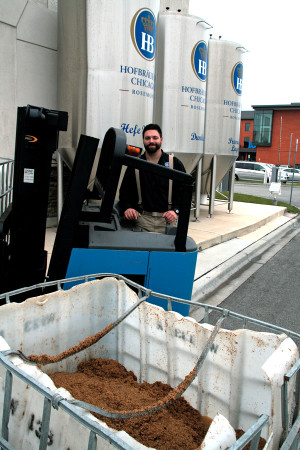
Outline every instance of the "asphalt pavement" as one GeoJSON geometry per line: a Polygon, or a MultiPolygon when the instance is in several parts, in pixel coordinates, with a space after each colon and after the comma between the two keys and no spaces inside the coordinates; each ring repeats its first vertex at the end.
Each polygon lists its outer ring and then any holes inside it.
{"type": "MultiPolygon", "coordinates": [[[[199,300],[203,303],[220,307],[251,318],[275,325],[283,329],[290,330],[300,335],[300,279],[299,275],[300,263],[300,221],[298,217],[293,221],[293,226],[287,226],[286,231],[278,234],[271,233],[268,238],[269,244],[264,251],[258,247],[252,253],[253,257],[249,259],[248,264],[241,264],[241,259],[232,262],[222,270],[225,274],[231,264],[236,266],[235,274],[227,279],[225,283],[199,300]]],[[[195,308],[191,308],[190,316],[199,322],[203,320],[204,313],[195,308]]],[[[228,318],[225,328],[230,329],[241,328],[237,325],[237,320],[228,318]]],[[[208,322],[214,324],[220,315],[212,311],[209,315],[208,322]]],[[[251,324],[251,329],[259,331],[271,331],[256,325],[251,324]]],[[[300,338],[292,337],[298,345],[300,348],[300,338]]]]}
{"type": "MultiPolygon", "coordinates": [[[[294,332],[300,334],[300,278],[299,274],[300,270],[300,224],[298,221],[297,228],[294,230],[293,237],[287,242],[283,239],[281,248],[267,261],[262,262],[256,271],[244,281],[240,279],[240,285],[217,306],[278,326],[294,332]]],[[[236,328],[236,322],[229,318],[226,322],[226,328],[232,329],[236,328]]],[[[211,313],[209,321],[214,324],[216,313],[211,313]]],[[[266,331],[258,327],[250,327],[259,331],[266,331]]],[[[300,339],[294,338],[298,345],[300,344],[300,339]]]]}
{"type": "MultiPolygon", "coordinates": [[[[270,185],[261,183],[247,183],[235,182],[234,187],[234,192],[237,193],[252,195],[265,198],[273,199],[274,197],[270,192],[270,185]]],[[[292,183],[285,184],[281,184],[281,194],[277,196],[277,200],[287,203],[300,208],[300,187],[292,185],[292,183]]]]}

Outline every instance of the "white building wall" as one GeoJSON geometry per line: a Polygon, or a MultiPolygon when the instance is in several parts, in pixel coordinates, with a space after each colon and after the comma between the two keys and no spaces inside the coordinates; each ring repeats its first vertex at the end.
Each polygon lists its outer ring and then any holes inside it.
{"type": "Polygon", "coordinates": [[[1,60],[0,69],[0,158],[14,158],[16,119],[18,106],[25,106],[29,104],[53,109],[57,109],[57,0],[0,0],[0,56],[1,60]]]}

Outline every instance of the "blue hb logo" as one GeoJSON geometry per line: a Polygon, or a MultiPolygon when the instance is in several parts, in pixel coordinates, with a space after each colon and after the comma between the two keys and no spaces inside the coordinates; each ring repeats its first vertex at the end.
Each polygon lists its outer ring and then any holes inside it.
{"type": "Polygon", "coordinates": [[[206,80],[207,72],[207,54],[208,56],[207,46],[205,42],[203,41],[199,41],[194,47],[192,51],[191,57],[191,61],[193,69],[195,74],[201,81],[205,81],[206,80]]]}
{"type": "Polygon", "coordinates": [[[132,41],[137,51],[144,59],[149,60],[153,60],[155,56],[156,44],[156,20],[154,15],[151,10],[146,8],[142,8],[135,14],[131,22],[131,35],[132,41]]]}
{"type": "Polygon", "coordinates": [[[231,79],[232,85],[234,90],[238,95],[242,95],[243,72],[243,65],[240,61],[239,63],[238,61],[232,70],[231,79]]]}

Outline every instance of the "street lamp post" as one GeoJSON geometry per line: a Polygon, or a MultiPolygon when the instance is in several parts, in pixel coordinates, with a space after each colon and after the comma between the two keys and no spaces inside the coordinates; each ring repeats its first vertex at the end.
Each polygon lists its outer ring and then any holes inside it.
{"type": "Polygon", "coordinates": [[[291,151],[292,141],[293,133],[291,133],[290,143],[289,156],[288,162],[288,166],[290,166],[290,161],[291,151]]]}
{"type": "MultiPolygon", "coordinates": [[[[290,203],[291,205],[292,197],[293,186],[294,180],[294,172],[293,170],[292,182],[291,187],[290,199],[290,203]]],[[[295,169],[296,158],[298,143],[298,139],[296,139],[295,155],[294,158],[294,164],[293,168],[295,169]]]]}
{"type": "Polygon", "coordinates": [[[281,144],[281,140],[282,124],[282,116],[281,116],[280,131],[280,137],[279,148],[278,163],[278,168],[280,165],[280,156],[281,144]]]}

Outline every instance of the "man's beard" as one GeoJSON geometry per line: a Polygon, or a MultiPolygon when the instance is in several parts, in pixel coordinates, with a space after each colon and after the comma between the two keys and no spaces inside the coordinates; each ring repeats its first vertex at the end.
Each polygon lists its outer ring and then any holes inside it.
{"type": "Polygon", "coordinates": [[[159,150],[161,145],[157,143],[152,144],[144,145],[145,146],[145,150],[150,154],[154,154],[155,153],[159,150]]]}

